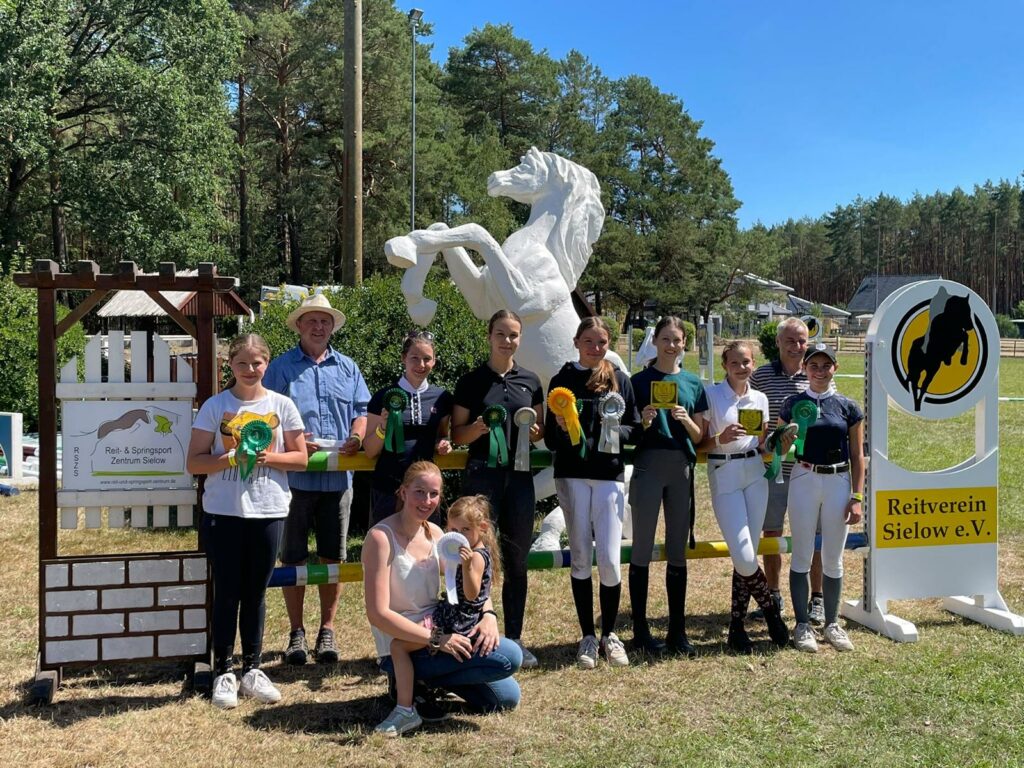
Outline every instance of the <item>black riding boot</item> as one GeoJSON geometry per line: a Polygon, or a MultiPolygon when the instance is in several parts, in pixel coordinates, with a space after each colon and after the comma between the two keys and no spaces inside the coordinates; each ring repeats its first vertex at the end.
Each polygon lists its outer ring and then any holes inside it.
{"type": "Polygon", "coordinates": [[[696,655],[696,650],[687,637],[685,625],[685,612],[687,581],[687,567],[678,567],[668,564],[666,571],[666,588],[668,600],[669,620],[668,635],[666,639],[666,648],[671,653],[692,657],[696,655]]]}
{"type": "Polygon", "coordinates": [[[633,633],[632,646],[640,651],[655,655],[663,653],[666,645],[652,636],[650,630],[647,617],[647,607],[649,580],[649,567],[630,565],[628,575],[628,584],[633,625],[633,633]]]}

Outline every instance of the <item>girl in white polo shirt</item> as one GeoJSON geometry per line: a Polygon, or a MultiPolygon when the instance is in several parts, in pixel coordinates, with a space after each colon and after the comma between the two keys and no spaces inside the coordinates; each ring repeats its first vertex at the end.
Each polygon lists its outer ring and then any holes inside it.
{"type": "Polygon", "coordinates": [[[769,418],[768,397],[748,385],[754,366],[752,350],[748,341],[732,341],[725,348],[721,357],[727,379],[707,389],[710,421],[709,435],[700,446],[707,451],[708,476],[713,508],[734,565],[731,616],[727,644],[738,653],[751,653],[752,645],[743,624],[749,600],[752,596],[764,612],[772,641],[780,648],[788,644],[789,634],[778,607],[772,600],[765,576],[758,563],[757,550],[767,506],[768,486],[761,454],[769,418]]]}

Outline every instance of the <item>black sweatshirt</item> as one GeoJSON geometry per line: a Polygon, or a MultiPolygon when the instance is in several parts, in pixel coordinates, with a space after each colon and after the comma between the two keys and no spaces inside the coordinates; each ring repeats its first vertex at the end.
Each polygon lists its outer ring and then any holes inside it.
{"type": "MultiPolygon", "coordinates": [[[[579,445],[573,446],[567,431],[560,428],[551,409],[547,409],[545,421],[545,443],[554,453],[554,478],[572,478],[624,481],[624,464],[621,454],[604,453],[597,450],[601,431],[601,420],[598,408],[598,402],[604,393],[596,393],[586,388],[591,374],[589,369],[581,370],[571,362],[567,364],[551,379],[548,392],[559,387],[569,389],[576,396],[578,405],[582,404],[579,417],[587,447],[585,457],[580,458],[579,445]]],[[[632,443],[639,427],[633,390],[628,375],[615,368],[615,375],[619,394],[625,402],[625,409],[619,429],[620,449],[627,443],[632,443]]]]}

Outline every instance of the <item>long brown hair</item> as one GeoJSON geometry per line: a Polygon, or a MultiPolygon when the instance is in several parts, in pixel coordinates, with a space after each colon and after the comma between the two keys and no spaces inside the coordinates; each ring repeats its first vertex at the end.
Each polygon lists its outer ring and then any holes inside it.
{"type": "MultiPolygon", "coordinates": [[[[404,500],[401,492],[406,489],[419,477],[432,474],[437,475],[442,481],[442,498],[443,496],[443,477],[438,466],[432,462],[424,460],[414,462],[409,466],[404,475],[400,486],[396,491],[396,513],[401,512],[404,504],[404,500]]],[[[425,520],[421,523],[428,540],[432,538],[429,522],[425,520]]]]}
{"type": "MultiPolygon", "coordinates": [[[[237,335],[230,343],[228,350],[228,358],[229,364],[239,353],[245,349],[251,348],[264,357],[268,363],[271,359],[271,352],[269,346],[263,337],[258,334],[252,333],[237,335]]],[[[224,389],[228,390],[234,387],[237,382],[234,376],[230,376],[225,384],[224,389]]]]}
{"type": "Polygon", "coordinates": [[[448,508],[447,519],[449,525],[453,519],[462,519],[478,531],[482,542],[489,552],[492,565],[492,584],[500,580],[502,571],[500,551],[491,521],[491,506],[487,497],[483,495],[461,496],[448,508]]]}
{"type": "MultiPolygon", "coordinates": [[[[596,393],[603,393],[611,391],[618,391],[618,383],[615,376],[615,366],[604,358],[592,372],[586,386],[590,390],[596,393]]],[[[582,334],[588,330],[596,328],[605,332],[608,337],[610,343],[613,336],[611,329],[601,316],[591,316],[582,319],[574,337],[574,341],[578,341],[582,334]]]]}

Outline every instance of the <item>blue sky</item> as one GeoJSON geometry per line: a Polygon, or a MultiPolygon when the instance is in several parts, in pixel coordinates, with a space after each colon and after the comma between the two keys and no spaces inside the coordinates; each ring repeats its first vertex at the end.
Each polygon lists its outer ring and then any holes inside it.
{"type": "Polygon", "coordinates": [[[490,23],[512,23],[516,34],[558,59],[575,47],[613,80],[634,73],[649,77],[660,89],[680,97],[692,117],[704,122],[703,134],[712,139],[743,205],[738,214],[742,225],[820,215],[859,196],[873,197],[882,192],[902,198],[1003,178],[1015,180],[1024,168],[1024,3],[1018,2],[788,2],[751,2],[726,0],[691,2],[541,0],[415,0],[433,29],[433,57],[441,63],[472,29],[490,23]]]}

